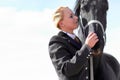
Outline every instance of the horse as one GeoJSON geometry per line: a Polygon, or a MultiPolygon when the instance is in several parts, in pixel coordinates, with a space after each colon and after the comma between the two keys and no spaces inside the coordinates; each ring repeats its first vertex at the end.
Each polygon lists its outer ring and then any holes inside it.
{"type": "Polygon", "coordinates": [[[93,48],[91,49],[93,54],[98,57],[99,56],[100,56],[99,63],[98,62],[99,67],[99,71],[100,75],[103,75],[101,76],[96,76],[99,77],[94,79],[97,80],[120,80],[120,67],[119,63],[112,55],[104,53],[103,50],[104,52],[104,48],[106,41],[106,36],[107,20],[107,12],[109,7],[108,2],[107,0],[76,0],[75,7],[74,6],[75,15],[79,17],[79,25],[78,36],[84,45],[84,43],[86,38],[89,32],[95,32],[97,35],[99,39],[99,40],[93,48]]]}
{"type": "Polygon", "coordinates": [[[78,17],[79,16],[80,27],[78,28],[80,28],[78,32],[78,36],[79,36],[83,44],[85,40],[85,39],[87,36],[89,32],[95,32],[97,35],[99,39],[99,41],[93,48],[94,51],[98,54],[102,53],[105,45],[106,39],[106,33],[105,35],[107,20],[106,22],[106,18],[108,7],[108,1],[106,0],[77,0],[76,3],[75,9],[75,13],[78,17]]]}

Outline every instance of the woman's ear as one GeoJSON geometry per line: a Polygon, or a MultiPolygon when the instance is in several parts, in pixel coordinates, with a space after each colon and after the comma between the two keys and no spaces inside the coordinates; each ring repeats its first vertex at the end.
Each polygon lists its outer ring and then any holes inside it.
{"type": "Polygon", "coordinates": [[[64,25],[62,21],[61,21],[58,23],[60,27],[64,27],[64,25]]]}
{"type": "Polygon", "coordinates": [[[60,28],[64,27],[64,25],[62,21],[61,22],[60,20],[58,24],[60,28]]]}

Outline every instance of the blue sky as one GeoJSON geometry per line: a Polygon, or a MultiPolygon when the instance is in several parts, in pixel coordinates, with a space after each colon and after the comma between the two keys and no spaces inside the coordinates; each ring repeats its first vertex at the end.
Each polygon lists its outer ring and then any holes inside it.
{"type": "MultiPolygon", "coordinates": [[[[62,5],[66,5],[70,7],[72,10],[75,2],[75,0],[49,0],[49,3],[48,0],[28,0],[30,1],[26,0],[0,0],[0,6],[2,6],[7,7],[5,6],[10,7],[15,7],[18,11],[21,10],[27,10],[38,11],[42,11],[46,9],[53,9],[62,5]]],[[[119,26],[116,24],[120,22],[117,21],[120,21],[116,18],[120,15],[118,15],[120,12],[120,10],[118,10],[119,8],[119,3],[120,1],[119,0],[113,1],[114,0],[109,0],[109,7],[108,16],[108,20],[111,21],[107,24],[111,23],[115,23],[114,24],[110,24],[110,25],[118,27],[116,26],[119,26]]]]}
{"type": "Polygon", "coordinates": [[[51,8],[49,9],[57,7],[61,5],[68,5],[74,3],[74,0],[68,1],[70,0],[48,0],[50,1],[46,0],[28,0],[30,1],[26,0],[1,0],[0,3],[1,1],[0,5],[5,6],[11,6],[15,7],[19,10],[39,10],[40,11],[45,9],[46,8],[51,8]]]}
{"type": "MultiPolygon", "coordinates": [[[[49,80],[47,79],[53,80],[57,80],[57,76],[53,66],[49,57],[48,48],[48,44],[49,40],[52,36],[58,32],[58,31],[53,24],[51,16],[55,9],[60,6],[69,6],[72,10],[75,2],[75,0],[0,0],[0,38],[1,36],[0,43],[0,80],[49,80]]],[[[120,58],[119,60],[120,54],[119,55],[120,50],[119,47],[120,43],[120,39],[118,36],[120,33],[120,26],[119,28],[120,22],[120,15],[119,17],[120,11],[119,9],[120,5],[119,6],[120,1],[118,0],[109,0],[109,9],[107,13],[107,32],[106,30],[107,36],[107,41],[104,52],[111,54],[118,59],[119,63],[120,62],[120,58]]]]}

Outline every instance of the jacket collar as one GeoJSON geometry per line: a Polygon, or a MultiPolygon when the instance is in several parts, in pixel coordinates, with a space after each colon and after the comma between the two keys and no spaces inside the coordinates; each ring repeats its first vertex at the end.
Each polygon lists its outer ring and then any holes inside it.
{"type": "Polygon", "coordinates": [[[65,33],[61,31],[57,34],[66,40],[71,44],[77,48],[78,49],[80,49],[82,45],[81,43],[77,43],[75,40],[70,37],[65,33]]]}

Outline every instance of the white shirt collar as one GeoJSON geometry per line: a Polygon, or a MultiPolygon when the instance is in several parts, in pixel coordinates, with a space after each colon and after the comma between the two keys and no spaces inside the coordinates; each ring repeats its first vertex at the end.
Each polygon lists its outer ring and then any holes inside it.
{"type": "Polygon", "coordinates": [[[67,34],[67,35],[73,39],[75,39],[76,35],[74,34],[69,33],[64,31],[61,32],[63,32],[67,34]]]}

